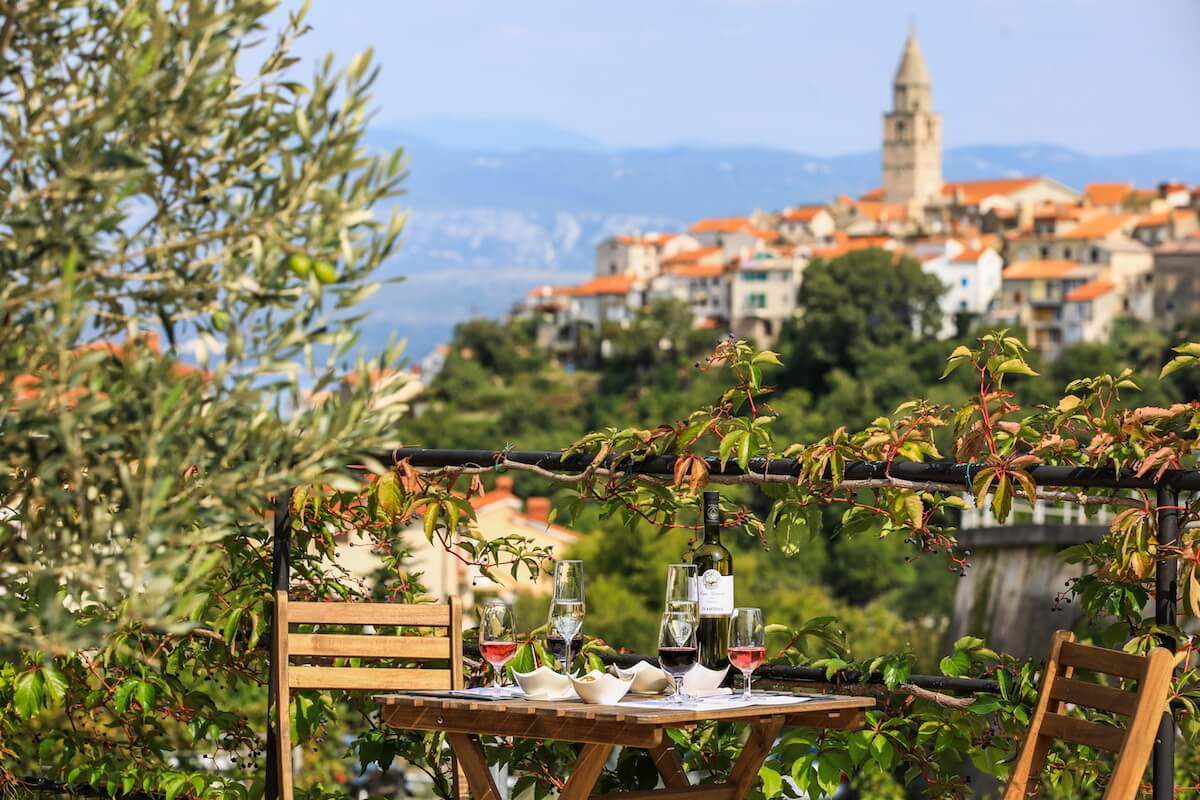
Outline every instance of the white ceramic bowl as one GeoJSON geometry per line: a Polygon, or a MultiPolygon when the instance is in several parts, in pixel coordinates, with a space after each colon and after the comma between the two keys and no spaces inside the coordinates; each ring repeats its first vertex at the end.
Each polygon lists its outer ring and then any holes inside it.
{"type": "Polygon", "coordinates": [[[610,674],[595,669],[580,678],[571,677],[571,682],[574,687],[575,691],[584,702],[592,704],[613,705],[626,695],[633,683],[632,679],[622,679],[610,674]]]}
{"type": "Polygon", "coordinates": [[[569,678],[545,666],[541,666],[531,672],[525,673],[513,671],[513,674],[518,684],[528,697],[535,700],[559,700],[574,699],[576,695],[569,678]]]}
{"type": "Polygon", "coordinates": [[[656,666],[643,660],[626,669],[613,665],[613,669],[618,677],[624,680],[632,680],[630,691],[639,694],[659,694],[671,687],[673,682],[671,676],[656,666]]]}
{"type": "Polygon", "coordinates": [[[711,670],[700,664],[696,664],[683,676],[682,685],[685,692],[693,694],[701,692],[710,692],[720,687],[729,669],[728,664],[723,670],[711,670]]]}

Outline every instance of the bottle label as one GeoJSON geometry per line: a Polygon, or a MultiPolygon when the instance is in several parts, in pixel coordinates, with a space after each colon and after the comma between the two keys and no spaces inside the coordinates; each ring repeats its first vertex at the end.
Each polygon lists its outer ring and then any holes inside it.
{"type": "Polygon", "coordinates": [[[732,614],[734,606],[734,579],[732,575],[722,575],[715,569],[708,569],[698,578],[698,585],[699,615],[704,616],[728,616],[732,614]]]}

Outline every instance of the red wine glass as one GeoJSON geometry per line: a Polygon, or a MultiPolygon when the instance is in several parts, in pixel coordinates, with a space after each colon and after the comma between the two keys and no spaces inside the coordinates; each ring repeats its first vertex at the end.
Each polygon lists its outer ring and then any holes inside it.
{"type": "Polygon", "coordinates": [[[683,676],[697,663],[698,653],[696,636],[697,618],[693,610],[666,611],[662,616],[659,639],[659,659],[661,668],[673,677],[675,685],[675,704],[682,704],[684,699],[682,684],[683,676]]]}
{"type": "Polygon", "coordinates": [[[515,627],[512,610],[503,600],[491,599],[485,604],[481,612],[481,619],[479,631],[479,642],[481,655],[493,667],[494,673],[493,688],[501,688],[503,667],[515,655],[517,647],[515,627]]]}
{"type": "Polygon", "coordinates": [[[728,656],[732,665],[743,673],[744,679],[743,699],[751,699],[751,675],[765,660],[766,655],[763,616],[759,608],[735,608],[730,623],[730,637],[728,651],[728,656]]]}

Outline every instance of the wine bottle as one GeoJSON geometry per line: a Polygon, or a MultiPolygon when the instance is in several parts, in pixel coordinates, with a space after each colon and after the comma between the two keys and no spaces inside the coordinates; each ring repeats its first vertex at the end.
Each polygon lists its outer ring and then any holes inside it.
{"type": "Polygon", "coordinates": [[[730,551],[720,543],[721,516],[718,491],[705,491],[703,495],[703,521],[704,543],[694,551],[692,560],[697,569],[697,590],[699,621],[697,636],[700,663],[710,669],[720,670],[729,664],[727,650],[730,618],[734,607],[734,583],[733,560],[730,551]]]}

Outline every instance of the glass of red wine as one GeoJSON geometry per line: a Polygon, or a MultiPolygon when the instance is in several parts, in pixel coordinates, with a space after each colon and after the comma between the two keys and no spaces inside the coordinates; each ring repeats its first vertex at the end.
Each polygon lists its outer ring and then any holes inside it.
{"type": "Polygon", "coordinates": [[[751,695],[751,675],[765,660],[766,655],[763,616],[759,608],[740,608],[735,608],[731,620],[728,653],[729,660],[733,666],[742,672],[744,679],[743,699],[749,699],[751,695]]]}
{"type": "Polygon", "coordinates": [[[676,704],[682,704],[684,700],[682,685],[683,676],[696,664],[698,655],[696,635],[697,617],[693,610],[668,610],[663,614],[660,629],[658,654],[661,668],[673,677],[675,688],[674,695],[676,704]]]}
{"type": "Polygon", "coordinates": [[[513,613],[508,604],[501,599],[491,599],[486,602],[481,611],[479,634],[479,643],[481,655],[493,667],[494,673],[493,688],[501,688],[503,667],[515,655],[517,647],[516,634],[513,613]]]}

